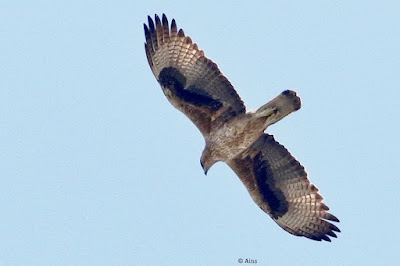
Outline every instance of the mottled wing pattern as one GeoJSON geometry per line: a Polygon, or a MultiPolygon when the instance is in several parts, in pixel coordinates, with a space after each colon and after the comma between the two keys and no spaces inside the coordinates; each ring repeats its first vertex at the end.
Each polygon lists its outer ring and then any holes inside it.
{"type": "Polygon", "coordinates": [[[161,86],[166,96],[173,105],[191,119],[192,121],[204,135],[209,133],[211,122],[217,119],[222,119],[226,121],[240,113],[245,113],[245,106],[237,93],[229,81],[221,73],[216,64],[204,56],[204,52],[198,49],[197,45],[191,41],[190,37],[186,36],[181,28],[179,32],[173,19],[170,28],[165,14],[162,16],[162,20],[155,14],[155,22],[148,16],[148,26],[144,23],[145,38],[146,36],[145,50],[149,64],[154,74],[161,86]]]}
{"type": "Polygon", "coordinates": [[[338,228],[326,220],[340,222],[336,217],[327,212],[329,209],[326,205],[322,203],[323,198],[318,194],[318,190],[309,180],[303,166],[287,151],[287,149],[274,140],[273,136],[264,133],[252,146],[234,159],[228,162],[229,165],[244,183],[253,199],[260,207],[263,210],[271,216],[273,220],[285,230],[292,234],[299,236],[304,236],[311,239],[320,241],[323,240],[330,241],[329,236],[336,237],[334,231],[341,232],[338,228]]]}

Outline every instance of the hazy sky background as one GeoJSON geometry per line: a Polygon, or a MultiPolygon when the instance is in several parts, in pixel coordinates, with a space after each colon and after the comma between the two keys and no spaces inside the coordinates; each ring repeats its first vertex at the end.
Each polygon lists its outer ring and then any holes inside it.
{"type": "Polygon", "coordinates": [[[38,1],[2,1],[0,8],[0,265],[109,265],[114,264],[191,265],[236,265],[239,258],[257,260],[257,264],[279,265],[298,264],[316,265],[325,264],[338,265],[395,264],[399,259],[400,192],[399,149],[400,26],[398,1],[226,1],[202,1],[193,2],[181,1],[38,1]],[[287,88],[295,89],[302,100],[302,109],[267,129],[307,168],[310,179],[319,189],[332,213],[342,220],[338,225],[342,232],[330,243],[313,241],[286,233],[255,205],[244,186],[227,165],[218,162],[205,177],[198,161],[205,143],[195,126],[166,100],[148,65],[144,51],[143,21],[155,13],[166,13],[169,19],[175,18],[178,24],[220,68],[236,88],[249,109],[256,109],[287,88]]]}

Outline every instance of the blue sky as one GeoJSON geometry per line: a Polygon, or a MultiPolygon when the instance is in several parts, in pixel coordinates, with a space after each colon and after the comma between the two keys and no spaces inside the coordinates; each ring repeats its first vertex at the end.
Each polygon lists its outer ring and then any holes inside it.
{"type": "Polygon", "coordinates": [[[87,265],[134,264],[171,265],[188,264],[211,265],[236,265],[239,258],[257,260],[258,264],[280,265],[295,264],[361,265],[370,264],[394,265],[398,260],[400,211],[398,151],[399,147],[400,25],[398,17],[400,4],[396,1],[304,1],[297,3],[286,1],[218,1],[203,0],[198,2],[156,1],[120,1],[116,3],[108,1],[6,1],[0,5],[0,211],[0,265],[87,265]],[[220,68],[236,88],[249,109],[256,109],[286,89],[295,89],[302,100],[302,109],[267,129],[306,167],[311,180],[319,189],[332,213],[342,220],[338,225],[342,232],[332,243],[312,241],[290,235],[280,228],[254,204],[241,182],[225,164],[217,163],[205,177],[198,161],[205,143],[195,126],[166,100],[147,63],[144,51],[143,21],[155,13],[166,13],[169,19],[175,18],[178,24],[220,68]]]}

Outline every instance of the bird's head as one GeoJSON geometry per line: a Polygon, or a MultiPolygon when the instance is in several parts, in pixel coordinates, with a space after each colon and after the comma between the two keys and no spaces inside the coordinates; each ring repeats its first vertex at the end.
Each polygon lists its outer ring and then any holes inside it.
{"type": "Polygon", "coordinates": [[[204,171],[204,173],[206,176],[209,169],[210,169],[213,164],[215,164],[216,161],[214,159],[212,155],[211,150],[206,147],[203,151],[200,161],[200,163],[204,171]]]}

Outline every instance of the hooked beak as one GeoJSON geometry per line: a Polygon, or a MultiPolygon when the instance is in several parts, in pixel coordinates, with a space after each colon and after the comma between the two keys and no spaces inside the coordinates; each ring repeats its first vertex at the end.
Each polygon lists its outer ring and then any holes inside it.
{"type": "Polygon", "coordinates": [[[200,161],[201,166],[203,169],[205,175],[207,175],[208,169],[206,169],[205,170],[204,165],[202,161],[200,161]]]}

